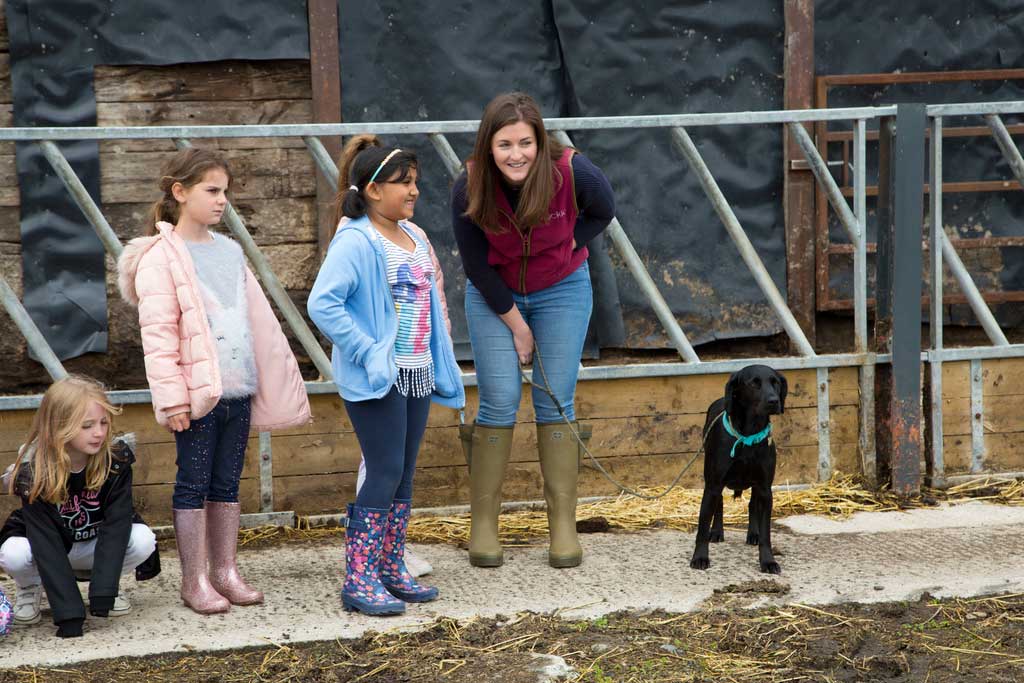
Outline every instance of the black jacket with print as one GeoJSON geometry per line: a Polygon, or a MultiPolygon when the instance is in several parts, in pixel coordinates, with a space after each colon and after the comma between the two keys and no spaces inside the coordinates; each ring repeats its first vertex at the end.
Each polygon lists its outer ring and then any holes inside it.
{"type": "MultiPolygon", "coordinates": [[[[39,499],[29,504],[28,495],[32,481],[31,467],[22,466],[14,485],[14,492],[22,498],[22,508],[11,514],[0,533],[0,544],[10,536],[27,536],[52,610],[54,623],[85,619],[85,609],[73,570],[68,559],[74,540],[56,505],[39,499]]],[[[89,580],[89,601],[92,609],[110,609],[118,593],[120,576],[135,514],[132,499],[132,464],[135,459],[132,449],[124,440],[119,439],[112,445],[113,459],[109,473],[100,490],[99,500],[104,513],[97,536],[93,568],[89,580]]],[[[160,572],[158,552],[154,553],[142,566],[144,577],[136,570],[137,578],[151,578],[160,572]]]]}

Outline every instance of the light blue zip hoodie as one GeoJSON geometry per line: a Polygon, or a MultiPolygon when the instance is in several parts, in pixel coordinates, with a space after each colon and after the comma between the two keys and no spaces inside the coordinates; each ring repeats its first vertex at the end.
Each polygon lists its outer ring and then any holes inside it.
{"type": "MultiPolygon", "coordinates": [[[[366,216],[346,223],[336,232],[309,296],[307,310],[314,323],[332,342],[332,367],[336,384],[342,397],[350,401],[378,399],[386,395],[397,380],[398,370],[394,357],[394,348],[398,327],[397,312],[387,279],[386,258],[380,236],[366,216]]],[[[435,280],[431,282],[431,329],[430,348],[434,364],[435,388],[431,398],[434,402],[453,408],[464,408],[465,394],[462,379],[441,309],[435,280]]],[[[398,223],[414,241],[429,249],[409,228],[398,223]]]]}

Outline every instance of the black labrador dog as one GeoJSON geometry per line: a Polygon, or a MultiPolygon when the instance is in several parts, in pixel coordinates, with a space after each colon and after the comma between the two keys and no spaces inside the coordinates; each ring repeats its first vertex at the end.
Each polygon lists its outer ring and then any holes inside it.
{"type": "Polygon", "coordinates": [[[729,487],[738,498],[745,489],[751,490],[748,512],[747,545],[758,545],[760,570],[765,573],[780,574],[781,570],[773,555],[771,544],[770,529],[773,500],[772,489],[776,466],[776,448],[770,433],[770,415],[783,413],[788,389],[787,381],[782,374],[765,365],[750,365],[734,373],[727,382],[724,397],[718,399],[709,407],[704,428],[704,489],[700,509],[695,548],[690,564],[693,569],[705,570],[710,566],[709,543],[723,542],[723,489],[729,487]]]}

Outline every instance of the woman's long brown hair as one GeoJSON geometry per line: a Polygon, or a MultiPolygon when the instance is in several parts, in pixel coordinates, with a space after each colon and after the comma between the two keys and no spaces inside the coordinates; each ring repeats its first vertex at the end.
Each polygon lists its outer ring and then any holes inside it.
{"type": "Polygon", "coordinates": [[[522,121],[532,126],[536,138],[537,152],[535,160],[523,184],[516,212],[516,221],[521,228],[529,229],[546,221],[551,201],[562,179],[556,178],[555,165],[565,148],[547,135],[538,105],[533,98],[523,92],[511,92],[496,96],[485,108],[479,127],[472,155],[467,166],[467,209],[465,214],[485,231],[492,234],[502,232],[495,194],[496,180],[501,177],[491,155],[491,143],[496,133],[503,127],[522,121]]]}
{"type": "Polygon", "coordinates": [[[90,403],[96,402],[101,405],[110,421],[106,438],[99,452],[90,458],[86,466],[86,489],[99,490],[105,481],[112,463],[111,438],[113,431],[113,416],[120,413],[120,409],[110,403],[101,384],[90,378],[78,375],[70,375],[51,385],[45,393],[33,420],[25,447],[31,453],[25,463],[21,452],[10,480],[10,492],[14,493],[19,470],[27,464],[31,467],[32,479],[28,499],[30,504],[38,498],[58,505],[67,499],[67,483],[72,467],[67,445],[80,430],[90,403]]]}

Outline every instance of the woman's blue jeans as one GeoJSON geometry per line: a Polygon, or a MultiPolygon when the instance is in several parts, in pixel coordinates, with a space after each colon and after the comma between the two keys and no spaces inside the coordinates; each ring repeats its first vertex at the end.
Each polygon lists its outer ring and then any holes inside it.
{"type": "MultiPolygon", "coordinates": [[[[569,420],[574,420],[574,398],[581,356],[592,310],[592,291],[588,265],[585,261],[578,269],[561,281],[545,289],[525,295],[514,293],[514,302],[533,334],[540,356],[535,351],[532,365],[534,383],[544,386],[544,376],[569,420]]],[[[478,381],[479,407],[476,422],[484,426],[505,427],[514,425],[521,397],[522,383],[512,333],[471,282],[466,282],[465,309],[478,381]]],[[[559,411],[548,395],[536,388],[531,389],[537,424],[548,424],[562,422],[559,411]]]]}

